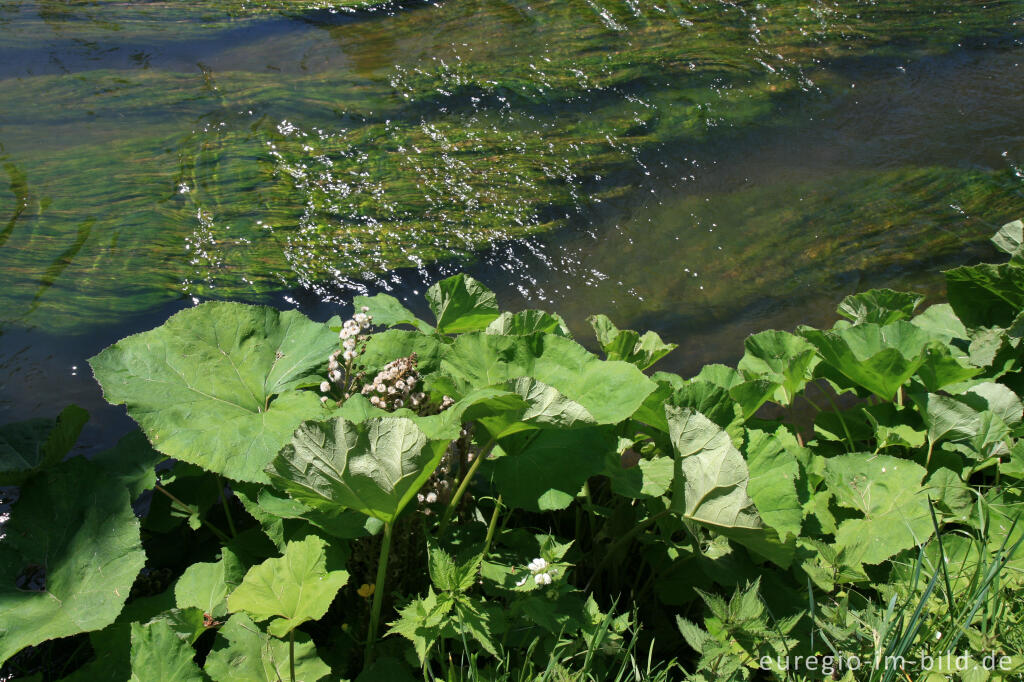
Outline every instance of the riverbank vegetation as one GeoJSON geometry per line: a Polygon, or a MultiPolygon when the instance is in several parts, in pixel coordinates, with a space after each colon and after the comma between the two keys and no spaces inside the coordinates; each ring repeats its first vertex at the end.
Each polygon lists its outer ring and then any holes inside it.
{"type": "Polygon", "coordinates": [[[508,680],[947,679],[1018,679],[1024,669],[1021,582],[1024,496],[1024,364],[1024,223],[1005,225],[993,240],[1010,262],[959,267],[945,273],[949,302],[922,307],[923,296],[875,289],[844,298],[833,328],[762,332],[747,338],[737,366],[708,365],[690,379],[651,368],[676,347],[655,334],[619,329],[602,314],[592,317],[596,354],[576,342],[555,312],[500,312],[494,294],[464,274],[438,282],[425,294],[435,319],[421,320],[392,296],[356,297],[352,317],[317,323],[296,312],[217,301],[178,312],[158,328],[120,340],[89,361],[108,401],[124,406],[141,428],[96,457],[65,459],[88,415],[71,405],[56,418],[0,426],[0,483],[12,486],[0,550],[0,657],[9,673],[46,680],[508,680]]]}

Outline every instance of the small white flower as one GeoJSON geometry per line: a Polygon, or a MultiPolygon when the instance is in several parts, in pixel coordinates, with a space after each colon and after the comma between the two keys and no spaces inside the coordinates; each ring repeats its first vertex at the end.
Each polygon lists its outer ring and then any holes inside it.
{"type": "Polygon", "coordinates": [[[341,374],[339,370],[335,370],[329,373],[329,377],[330,381],[336,383],[341,380],[341,374]]]}
{"type": "Polygon", "coordinates": [[[357,356],[356,352],[352,350],[346,350],[343,355],[346,362],[350,361],[357,356]]]}
{"type": "Polygon", "coordinates": [[[533,560],[528,564],[528,569],[535,573],[544,570],[548,565],[546,561],[542,558],[537,558],[533,560]]]}
{"type": "Polygon", "coordinates": [[[425,498],[427,503],[432,504],[437,502],[437,496],[435,492],[429,492],[425,498]]]}
{"type": "Polygon", "coordinates": [[[321,404],[326,404],[328,397],[326,396],[321,396],[320,399],[321,404]]]}
{"type": "Polygon", "coordinates": [[[520,580],[516,582],[516,587],[521,587],[525,585],[527,581],[528,577],[525,577],[520,580]]]}
{"type": "Polygon", "coordinates": [[[942,637],[942,633],[941,631],[937,631],[935,634],[935,638],[936,640],[940,640],[942,637]]]}
{"type": "Polygon", "coordinates": [[[395,387],[399,390],[405,390],[406,386],[405,382],[400,379],[396,382],[395,387]]]}
{"type": "Polygon", "coordinates": [[[551,576],[547,573],[539,573],[534,576],[534,580],[536,585],[550,585],[552,581],[551,576]]]}
{"type": "Polygon", "coordinates": [[[331,390],[331,386],[330,382],[326,381],[322,381],[324,382],[321,382],[320,387],[321,392],[326,393],[330,391],[331,390]]]}
{"type": "Polygon", "coordinates": [[[369,308],[368,306],[362,306],[361,308],[361,312],[364,313],[368,313],[370,309],[369,308]]]}
{"type": "Polygon", "coordinates": [[[329,370],[329,371],[333,371],[337,370],[341,367],[340,366],[336,359],[331,359],[328,366],[329,370]]]}

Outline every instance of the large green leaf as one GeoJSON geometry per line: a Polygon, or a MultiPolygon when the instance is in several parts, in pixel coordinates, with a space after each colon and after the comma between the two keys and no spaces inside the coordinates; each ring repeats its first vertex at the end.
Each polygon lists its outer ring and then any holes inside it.
{"type": "Polygon", "coordinates": [[[215,618],[220,618],[227,613],[226,598],[241,582],[245,572],[244,566],[234,553],[225,548],[219,561],[210,563],[197,562],[189,566],[175,584],[174,590],[177,608],[195,607],[215,618]]]}
{"type": "Polygon", "coordinates": [[[812,377],[813,368],[819,361],[815,348],[808,341],[787,332],[771,330],[750,336],[744,341],[745,353],[736,367],[749,379],[765,379],[779,385],[774,397],[776,401],[784,405],[789,405],[798,393],[812,377]]]}
{"type": "Polygon", "coordinates": [[[945,272],[948,300],[955,312],[967,327],[1008,327],[1024,308],[1024,268],[1011,264],[993,265],[989,263],[972,266],[963,266],[945,272]]]}
{"type": "Polygon", "coordinates": [[[748,493],[749,473],[742,455],[733,445],[728,434],[701,414],[689,409],[680,409],[667,406],[666,410],[676,462],[671,509],[689,521],[695,522],[734,540],[783,567],[789,566],[793,555],[793,547],[781,543],[775,531],[766,527],[748,493]]]}
{"type": "Polygon", "coordinates": [[[850,380],[886,400],[891,400],[899,388],[926,362],[928,351],[942,353],[946,346],[924,330],[903,320],[887,325],[868,323],[826,331],[803,327],[800,333],[816,347],[826,363],[850,380]]]}
{"type": "Polygon", "coordinates": [[[296,311],[280,312],[271,308],[219,302],[207,303],[178,313],[156,329],[122,339],[89,361],[106,397],[112,404],[124,404],[158,451],[237,480],[265,482],[264,468],[302,420],[316,416],[321,408],[315,392],[295,390],[337,345],[337,337],[324,325],[312,322],[296,311]]]}
{"type": "Polygon", "coordinates": [[[343,570],[328,571],[324,539],[311,535],[300,541],[288,542],[282,557],[269,559],[249,569],[241,583],[228,597],[228,607],[231,612],[244,611],[257,622],[272,618],[267,631],[272,635],[281,638],[306,621],[319,619],[324,616],[338,591],[348,581],[348,573],[343,570]]]}
{"type": "Polygon", "coordinates": [[[154,450],[142,432],[137,429],[119,440],[115,447],[97,454],[92,460],[107,470],[109,475],[121,481],[129,490],[132,500],[136,500],[143,492],[153,488],[156,483],[155,465],[166,459],[164,455],[154,450]]]}
{"type": "Polygon", "coordinates": [[[78,406],[72,405],[64,409],[56,419],[35,419],[0,426],[0,485],[19,485],[36,473],[57,464],[73,447],[82,428],[89,418],[88,413],[78,406]]]}
{"type": "Polygon", "coordinates": [[[932,393],[912,396],[927,427],[927,437],[932,447],[941,440],[967,443],[973,457],[984,459],[994,454],[1003,454],[1007,449],[1000,445],[1009,439],[1011,428],[1022,421],[1022,404],[1018,396],[1004,385],[992,382],[977,384],[960,395],[949,396],[932,393]]]}
{"type": "Polygon", "coordinates": [[[529,335],[540,332],[553,334],[572,338],[571,333],[563,318],[559,315],[538,310],[524,310],[515,313],[505,312],[489,324],[485,330],[487,333],[511,336],[518,336],[529,335]]]}
{"type": "Polygon", "coordinates": [[[433,327],[417,317],[394,297],[385,293],[380,293],[372,297],[358,296],[353,297],[353,305],[358,312],[363,306],[369,309],[368,314],[372,316],[373,326],[379,326],[392,327],[403,324],[410,325],[425,333],[432,333],[433,327]]]}
{"type": "Polygon", "coordinates": [[[131,659],[132,675],[129,682],[203,682],[204,676],[193,660],[195,652],[191,645],[177,634],[168,621],[160,619],[145,625],[135,623],[131,624],[131,659]]]}
{"type": "Polygon", "coordinates": [[[843,299],[837,310],[839,314],[850,319],[853,324],[872,323],[886,325],[898,320],[909,319],[924,299],[924,295],[908,292],[899,292],[888,289],[875,289],[853,294],[843,299]]]}
{"type": "Polygon", "coordinates": [[[617,423],[631,416],[656,387],[636,366],[620,361],[602,361],[572,340],[549,334],[519,337],[511,337],[479,333],[459,335],[441,363],[441,370],[453,378],[462,393],[467,393],[471,388],[491,386],[522,377],[531,377],[556,389],[564,396],[585,408],[598,423],[617,423]]]}
{"type": "Polygon", "coordinates": [[[268,469],[276,486],[304,504],[314,508],[350,508],[386,522],[394,520],[435,469],[450,440],[429,440],[412,419],[386,417],[370,419],[357,425],[339,417],[325,422],[307,422],[302,424],[268,469]]]}
{"type": "Polygon", "coordinates": [[[926,470],[914,462],[885,455],[873,455],[869,453],[852,453],[828,459],[825,466],[825,475],[827,487],[839,505],[859,511],[864,517],[843,520],[834,534],[836,545],[845,550],[850,560],[871,564],[879,564],[899,552],[925,542],[933,532],[927,496],[921,484],[926,470]]]}
{"type": "Polygon", "coordinates": [[[796,483],[800,476],[800,469],[796,452],[800,447],[793,436],[781,426],[775,434],[749,429],[746,455],[749,471],[748,492],[765,524],[774,529],[783,541],[800,535],[803,512],[797,492],[796,483]]]}
{"type": "MultiPolygon", "coordinates": [[[[214,682],[279,682],[290,679],[289,643],[266,635],[246,614],[238,613],[231,616],[218,632],[218,637],[206,660],[204,670],[214,682]]],[[[306,633],[296,632],[295,637],[295,678],[297,682],[315,682],[329,675],[331,669],[318,657],[315,645],[306,633]]]]}
{"type": "Polygon", "coordinates": [[[1024,223],[1020,220],[1016,220],[1002,226],[991,241],[999,248],[1011,256],[1011,264],[1020,265],[1024,264],[1024,223]]]}
{"type": "Polygon", "coordinates": [[[648,368],[677,347],[677,344],[664,343],[658,334],[650,330],[642,335],[635,331],[618,329],[606,315],[598,314],[588,319],[608,359],[625,361],[642,369],[648,368]]]}
{"type": "Polygon", "coordinates": [[[426,298],[437,320],[437,332],[442,333],[460,333],[483,330],[500,315],[495,295],[488,289],[476,280],[463,274],[459,274],[441,281],[431,286],[426,293],[426,298]]]}
{"type": "Polygon", "coordinates": [[[0,664],[22,648],[51,639],[101,629],[113,622],[124,605],[134,581],[146,560],[140,541],[139,522],[132,511],[127,489],[96,466],[77,457],[30,480],[22,489],[20,498],[14,505],[0,545],[0,664]]]}
{"type": "Polygon", "coordinates": [[[367,342],[357,363],[370,374],[370,378],[387,364],[398,358],[407,357],[415,353],[417,357],[417,365],[419,373],[424,376],[436,371],[440,365],[441,357],[447,352],[447,348],[437,336],[409,330],[393,329],[384,332],[373,334],[367,342]]]}
{"type": "Polygon", "coordinates": [[[601,472],[608,454],[615,452],[617,441],[611,427],[595,427],[572,430],[544,430],[521,433],[502,440],[501,447],[505,454],[494,462],[494,483],[507,505],[534,511],[564,509],[573,501],[588,478],[601,472]]]}

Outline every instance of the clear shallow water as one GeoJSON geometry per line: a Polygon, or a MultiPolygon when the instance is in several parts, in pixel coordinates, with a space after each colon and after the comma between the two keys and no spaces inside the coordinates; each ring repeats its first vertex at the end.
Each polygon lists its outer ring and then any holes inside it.
{"type": "Polygon", "coordinates": [[[0,421],[53,414],[66,402],[79,402],[95,414],[85,445],[97,444],[129,426],[117,410],[103,409],[84,359],[121,336],[155,326],[176,309],[213,296],[297,306],[324,318],[355,292],[387,290],[416,302],[429,281],[465,269],[493,287],[506,307],[545,307],[562,313],[585,341],[587,314],[606,311],[619,325],[655,329],[682,346],[667,367],[689,370],[706,361],[735,359],[748,332],[766,327],[827,322],[841,296],[872,285],[913,286],[941,295],[934,269],[991,255],[984,241],[1001,222],[1024,215],[1022,108],[1024,101],[1024,2],[833,2],[485,2],[416,3],[356,14],[305,10],[295,1],[286,12],[243,8],[240,3],[9,2],[0,9],[0,421]]]}

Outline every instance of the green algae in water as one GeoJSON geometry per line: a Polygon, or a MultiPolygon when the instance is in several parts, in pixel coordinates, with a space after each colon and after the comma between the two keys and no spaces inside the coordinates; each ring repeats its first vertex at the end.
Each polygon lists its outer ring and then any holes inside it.
{"type": "MultiPolygon", "coordinates": [[[[291,287],[344,287],[395,268],[470,258],[481,248],[565,228],[596,202],[622,199],[637,191],[658,159],[701,144],[713,144],[792,120],[808,104],[827,116],[830,99],[846,85],[842,72],[851,61],[897,55],[908,59],[953,50],[962,39],[993,40],[1014,35],[1015,3],[857,3],[577,2],[451,4],[345,25],[304,28],[311,40],[302,63],[328,63],[324,70],[260,71],[265,58],[254,52],[251,70],[98,69],[6,79],[4,121],[7,139],[35,139],[9,152],[22,189],[0,198],[0,221],[18,213],[1,252],[6,286],[0,292],[0,324],[72,324],[101,324],[179,296],[248,298],[291,287]],[[348,61],[339,68],[334,60],[340,49],[348,61]]],[[[180,4],[165,2],[113,7],[112,3],[38,3],[45,30],[76,38],[151,35],[173,24],[183,37],[216,36],[240,20],[231,3],[180,4]]],[[[1012,202],[999,175],[931,168],[904,172],[929,177],[950,192],[965,191],[977,199],[963,203],[980,216],[1012,202]]],[[[820,265],[842,270],[871,264],[857,255],[856,243],[892,229],[893,220],[865,203],[842,208],[848,260],[823,258],[820,265]]],[[[908,239],[900,264],[945,245],[932,239],[935,222],[919,221],[920,240],[908,239]]],[[[0,46],[16,48],[40,37],[36,24],[21,22],[0,46]]],[[[787,258],[745,259],[744,263],[768,274],[786,272],[787,258]]],[[[271,17],[316,3],[264,3],[250,13],[271,17]]],[[[783,209],[775,216],[792,235],[807,225],[783,209]]],[[[751,236],[751,252],[769,251],[775,231],[751,236]]],[[[742,297],[746,289],[722,286],[716,297],[742,297]]],[[[929,204],[909,202],[907,210],[928,210],[929,204]]],[[[923,192],[929,201],[944,201],[938,192],[923,192]]],[[[758,200],[771,215],[771,196],[758,200]]]]}

